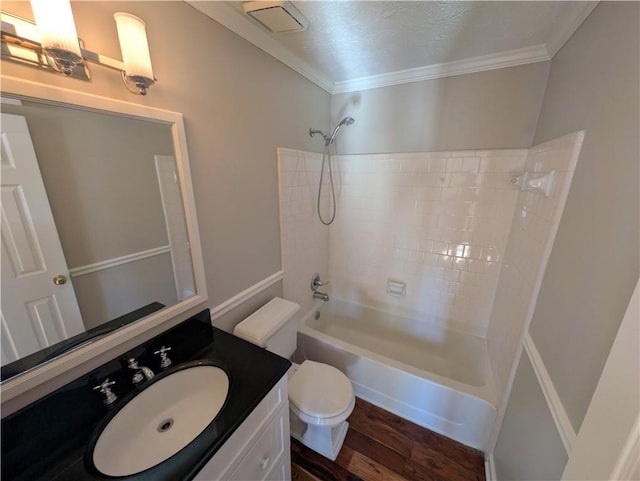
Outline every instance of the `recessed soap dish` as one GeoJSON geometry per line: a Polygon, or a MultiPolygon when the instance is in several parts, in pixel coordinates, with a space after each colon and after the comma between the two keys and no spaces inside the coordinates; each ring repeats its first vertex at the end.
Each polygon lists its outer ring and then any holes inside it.
{"type": "Polygon", "coordinates": [[[406,292],[407,283],[402,280],[389,278],[387,282],[387,293],[391,294],[391,295],[400,297],[405,296],[406,292]]]}

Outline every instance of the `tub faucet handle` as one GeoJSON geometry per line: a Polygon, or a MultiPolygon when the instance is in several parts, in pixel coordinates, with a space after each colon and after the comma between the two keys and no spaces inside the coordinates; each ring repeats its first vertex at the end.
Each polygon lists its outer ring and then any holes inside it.
{"type": "Polygon", "coordinates": [[[311,290],[314,292],[320,287],[324,286],[330,283],[328,282],[330,281],[323,282],[320,277],[319,272],[318,274],[317,272],[313,274],[311,282],[311,290]]]}

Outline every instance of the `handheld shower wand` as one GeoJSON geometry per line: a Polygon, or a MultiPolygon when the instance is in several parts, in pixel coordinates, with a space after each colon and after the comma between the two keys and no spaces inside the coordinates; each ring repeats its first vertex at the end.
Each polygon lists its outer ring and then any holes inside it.
{"type": "Polygon", "coordinates": [[[338,131],[343,125],[347,125],[347,126],[351,125],[356,121],[351,117],[345,117],[337,124],[332,133],[328,141],[328,144],[332,144],[334,142],[336,135],[338,131]]]}
{"type": "Polygon", "coordinates": [[[331,146],[334,142],[339,129],[344,125],[351,125],[356,121],[351,117],[345,117],[336,125],[330,136],[325,135],[323,132],[319,130],[309,129],[309,134],[312,138],[316,134],[321,134],[325,142],[323,154],[320,179],[318,188],[317,203],[317,212],[319,220],[325,225],[330,225],[335,218],[336,212],[336,198],[331,163],[331,146]],[[332,203],[330,203],[330,218],[327,222],[323,219],[320,208],[323,180],[325,168],[325,162],[327,163],[329,172],[329,178],[331,190],[331,195],[332,203]]]}
{"type": "Polygon", "coordinates": [[[334,143],[336,135],[339,129],[344,125],[351,125],[356,121],[351,117],[345,117],[337,124],[330,136],[328,136],[321,131],[322,130],[309,129],[309,134],[311,138],[317,134],[319,134],[323,137],[326,147],[334,143]]]}

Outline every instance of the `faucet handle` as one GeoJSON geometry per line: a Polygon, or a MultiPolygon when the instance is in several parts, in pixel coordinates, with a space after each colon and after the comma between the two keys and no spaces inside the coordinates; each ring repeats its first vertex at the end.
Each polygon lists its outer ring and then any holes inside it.
{"type": "Polygon", "coordinates": [[[318,288],[326,285],[329,284],[329,281],[323,282],[320,277],[319,272],[318,274],[317,272],[313,274],[311,282],[311,290],[315,292],[318,288]]]}
{"type": "Polygon", "coordinates": [[[104,404],[108,406],[112,404],[117,400],[117,396],[112,391],[110,387],[115,384],[115,381],[110,381],[107,377],[103,382],[98,385],[93,387],[93,390],[98,390],[105,395],[105,399],[103,401],[104,404]]]}
{"type": "Polygon", "coordinates": [[[160,366],[162,369],[169,367],[172,363],[171,359],[168,356],[166,352],[171,351],[172,347],[166,347],[163,345],[159,350],[154,352],[154,354],[159,355],[161,359],[160,366]]]}

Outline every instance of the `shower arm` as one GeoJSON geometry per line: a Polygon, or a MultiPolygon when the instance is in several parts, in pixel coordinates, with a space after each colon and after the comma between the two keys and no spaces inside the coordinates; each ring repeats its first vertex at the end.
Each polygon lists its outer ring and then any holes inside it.
{"type": "Polygon", "coordinates": [[[330,141],[330,138],[324,134],[321,130],[315,130],[310,128],[309,131],[309,135],[310,137],[314,137],[316,134],[320,134],[323,138],[325,142],[325,145],[329,145],[330,141]]]}

